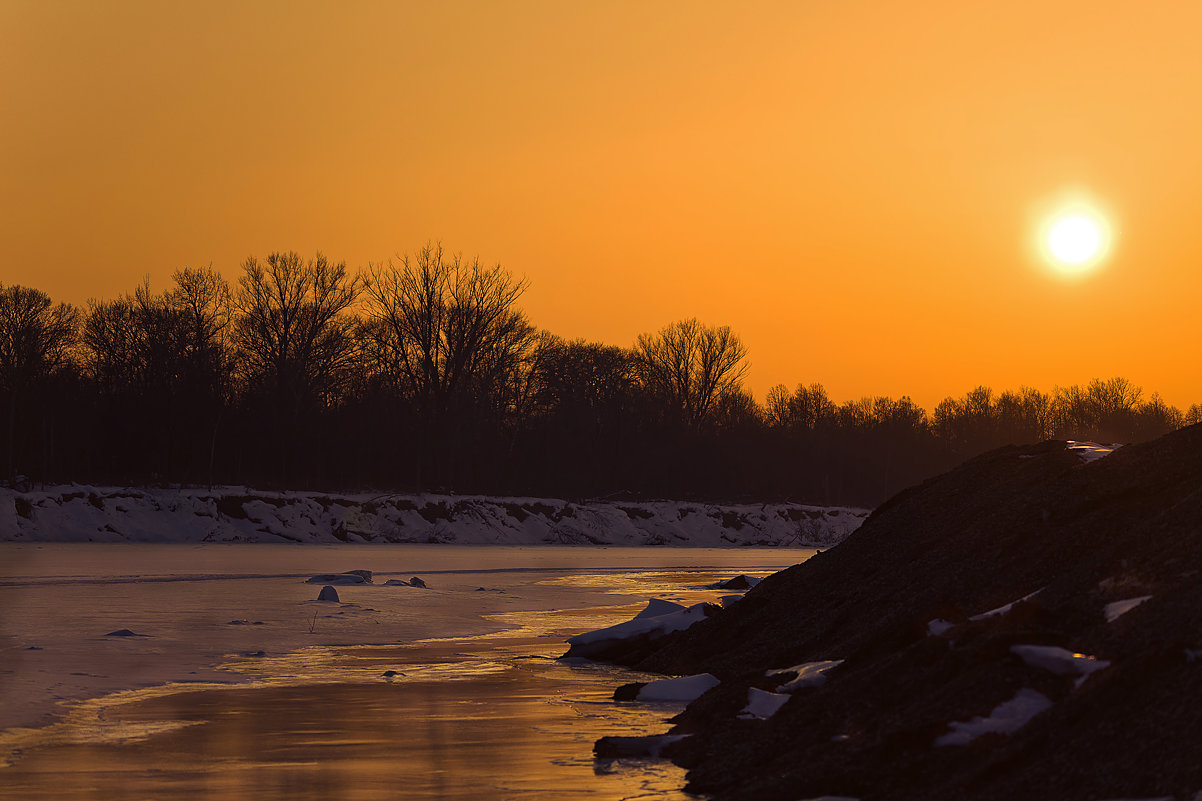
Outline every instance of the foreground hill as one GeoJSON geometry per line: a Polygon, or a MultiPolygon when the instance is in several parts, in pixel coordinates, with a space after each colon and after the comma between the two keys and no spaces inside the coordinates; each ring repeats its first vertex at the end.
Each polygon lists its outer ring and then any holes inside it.
{"type": "Polygon", "coordinates": [[[330,494],[291,492],[261,492],[241,488],[189,489],[146,489],[70,486],[23,493],[0,489],[0,541],[184,542],[338,542],[504,544],[664,545],[711,547],[742,545],[824,547],[840,542],[867,518],[867,510],[790,504],[716,505],[665,501],[641,502],[592,501],[577,503],[556,499],[504,498],[475,496],[330,494]]]}
{"type": "Polygon", "coordinates": [[[644,669],[677,674],[712,673],[723,681],[684,711],[673,733],[692,735],[667,751],[690,770],[690,789],[724,801],[794,801],[826,795],[885,801],[944,799],[1193,799],[1202,788],[1202,430],[1196,425],[1149,443],[1124,447],[1098,460],[1058,442],[997,450],[892,498],[841,545],[767,579],[734,605],[625,659],[644,669]]]}

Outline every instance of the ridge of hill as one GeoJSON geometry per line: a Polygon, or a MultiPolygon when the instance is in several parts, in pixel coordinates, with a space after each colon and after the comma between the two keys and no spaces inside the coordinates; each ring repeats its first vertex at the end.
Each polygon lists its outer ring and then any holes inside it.
{"type": "Polygon", "coordinates": [[[682,631],[612,658],[645,670],[676,674],[712,673],[723,681],[681,713],[671,734],[690,734],[665,752],[690,770],[688,789],[722,801],[788,801],[830,795],[873,801],[1048,799],[1067,801],[1127,798],[1202,799],[1202,739],[1197,734],[1202,698],[1202,426],[1191,426],[1151,442],[1119,448],[1105,458],[1055,442],[996,450],[891,498],[842,544],[764,580],[741,601],[682,631]],[[811,674],[814,663],[827,663],[819,680],[786,681],[811,674]],[[758,697],[760,710],[782,704],[769,715],[748,713],[758,697]]]}

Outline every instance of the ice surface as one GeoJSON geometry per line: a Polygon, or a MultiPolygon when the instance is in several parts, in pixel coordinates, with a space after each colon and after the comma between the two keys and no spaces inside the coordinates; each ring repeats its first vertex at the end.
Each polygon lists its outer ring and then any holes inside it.
{"type": "Polygon", "coordinates": [[[766,719],[771,717],[788,701],[791,696],[784,693],[775,693],[752,687],[748,689],[748,703],[736,716],[742,719],[766,719]]]}
{"type": "MultiPolygon", "coordinates": [[[[332,669],[317,663],[311,647],[374,643],[411,643],[428,638],[494,633],[538,622],[550,644],[571,634],[629,618],[642,608],[648,594],[674,597],[689,603],[713,599],[719,591],[696,589],[738,571],[768,572],[808,559],[812,549],[679,549],[412,545],[156,544],[0,544],[0,662],[7,670],[0,684],[0,729],[50,722],[57,702],[167,682],[240,682],[278,670],[300,681],[323,680],[332,669]],[[316,602],[317,588],[302,581],[321,571],[337,571],[359,567],[372,568],[377,582],[420,574],[433,586],[418,592],[379,583],[340,587],[341,606],[316,602]],[[105,633],[125,628],[148,637],[105,637],[105,633]],[[230,657],[263,653],[261,658],[230,657]]],[[[382,670],[399,666],[374,664],[357,675],[364,681],[379,681],[382,670]]]]}
{"type": "Polygon", "coordinates": [[[709,673],[665,679],[650,682],[640,689],[636,700],[653,702],[668,701],[689,702],[695,700],[709,690],[719,685],[720,681],[709,673]]]}
{"type": "Polygon", "coordinates": [[[1107,604],[1104,609],[1105,618],[1108,623],[1116,620],[1120,617],[1138,606],[1152,597],[1151,595],[1142,596],[1118,601],[1107,604]]]}
{"type": "Polygon", "coordinates": [[[769,677],[791,673],[797,673],[795,678],[781,685],[777,689],[784,692],[792,692],[803,687],[819,687],[826,683],[826,672],[843,663],[844,660],[827,660],[800,664],[792,667],[768,671],[765,675],[769,677]]]}
{"type": "Polygon", "coordinates": [[[1052,701],[1039,692],[1025,688],[1019,690],[1013,698],[994,708],[988,717],[977,716],[966,722],[953,722],[949,724],[949,732],[936,738],[934,746],[964,745],[987,733],[1011,734],[1015,732],[1036,716],[1052,706],[1052,701]]]}
{"type": "Polygon", "coordinates": [[[1032,598],[1039,594],[1043,588],[1041,588],[1017,600],[991,610],[970,617],[969,620],[973,622],[978,622],[990,618],[1006,614],[1016,605],[1032,598]]]}
{"type": "Polygon", "coordinates": [[[1009,649],[1030,666],[1042,669],[1057,675],[1072,675],[1085,676],[1109,666],[1111,662],[1104,660],[1099,660],[1094,657],[1072,652],[1060,647],[1035,645],[1014,645],[1009,649]]]}

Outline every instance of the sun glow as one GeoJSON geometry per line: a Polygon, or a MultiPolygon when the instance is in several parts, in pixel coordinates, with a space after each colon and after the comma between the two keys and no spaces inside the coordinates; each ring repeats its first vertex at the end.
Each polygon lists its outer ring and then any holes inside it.
{"type": "Polygon", "coordinates": [[[1046,260],[1062,274],[1076,275],[1087,272],[1101,263],[1108,255],[1111,243],[1111,230],[1107,219],[1094,208],[1078,205],[1067,208],[1063,208],[1048,216],[1040,232],[1040,247],[1046,260]]]}

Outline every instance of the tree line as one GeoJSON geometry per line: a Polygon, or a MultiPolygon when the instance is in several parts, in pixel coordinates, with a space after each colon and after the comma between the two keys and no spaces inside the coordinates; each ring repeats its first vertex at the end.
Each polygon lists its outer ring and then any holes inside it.
{"type": "Polygon", "coordinates": [[[121,297],[72,307],[34,288],[0,284],[0,454],[7,483],[238,484],[284,488],[368,488],[590,497],[651,496],[733,501],[779,499],[872,506],[890,494],[995,446],[1057,438],[1132,443],[1202,420],[1197,403],[1184,413],[1119,377],[1042,392],[1028,387],[995,395],[987,386],[943,400],[930,414],[907,398],[871,397],[836,404],[820,384],[773,387],[761,404],[743,386],[748,350],[732,329],[684,319],[639,336],[630,348],[563,338],[536,327],[518,305],[527,283],[505,270],[431,246],[356,272],[319,254],[308,260],[291,251],[247,258],[235,285],[210,268],[179,269],[170,288],[156,293],[147,282],[121,297]]]}

